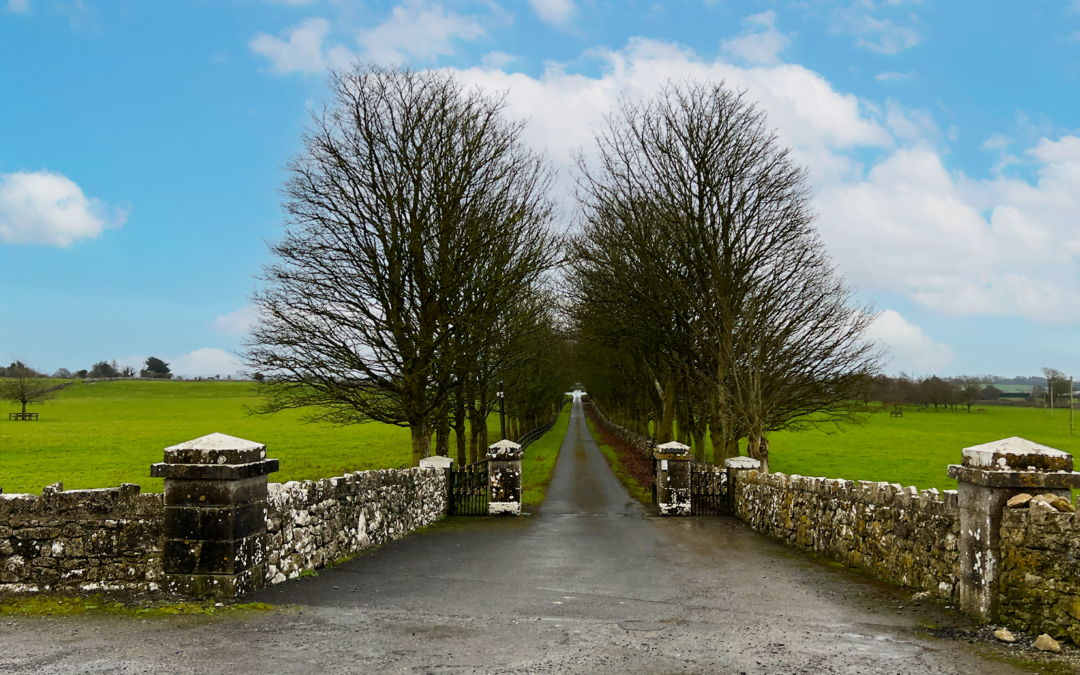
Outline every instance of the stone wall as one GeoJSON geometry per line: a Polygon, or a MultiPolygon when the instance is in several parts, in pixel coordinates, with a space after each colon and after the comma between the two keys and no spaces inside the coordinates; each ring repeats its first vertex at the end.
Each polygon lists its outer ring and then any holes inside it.
{"type": "Polygon", "coordinates": [[[267,504],[267,583],[278,583],[298,576],[302,571],[319,568],[370,547],[377,546],[442,518],[447,512],[447,474],[443,469],[408,469],[359,472],[323,480],[269,484],[267,504]]]}
{"type": "Polygon", "coordinates": [[[627,429],[613,422],[606,417],[593,399],[592,402],[593,409],[599,421],[613,434],[648,457],[652,458],[653,444],[652,439],[627,429]]]}
{"type": "Polygon", "coordinates": [[[928,591],[941,598],[956,602],[958,595],[959,567],[958,563],[959,513],[956,492],[951,490],[942,495],[935,489],[921,491],[896,484],[814,478],[742,471],[734,481],[734,514],[754,529],[777,538],[791,545],[867,571],[877,578],[928,591]]]}
{"type": "MultiPolygon", "coordinates": [[[[164,510],[162,494],[141,494],[139,485],[127,484],[118,488],[64,491],[60,485],[46,487],[42,495],[0,493],[0,592],[13,593],[51,591],[155,591],[163,589],[164,510]]],[[[402,536],[441,518],[447,513],[447,473],[438,469],[392,469],[354,473],[324,480],[268,484],[265,581],[277,583],[402,536]]]]}
{"type": "Polygon", "coordinates": [[[139,485],[126,484],[118,488],[64,491],[61,484],[45,487],[42,495],[20,494],[0,494],[0,592],[131,590],[157,590],[162,574],[163,507],[161,494],[141,494],[139,485]]]}
{"type": "Polygon", "coordinates": [[[1004,510],[1001,528],[1001,568],[999,600],[999,623],[1034,634],[1047,633],[1057,638],[1067,637],[1075,644],[1080,644],[1080,525],[1070,503],[1056,507],[1047,500],[1023,501],[1019,505],[1004,510]]]}

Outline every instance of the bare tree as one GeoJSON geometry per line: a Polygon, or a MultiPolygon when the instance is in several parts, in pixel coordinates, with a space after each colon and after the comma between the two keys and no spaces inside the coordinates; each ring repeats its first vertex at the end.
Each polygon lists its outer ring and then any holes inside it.
{"type": "Polygon", "coordinates": [[[429,455],[436,420],[447,414],[449,397],[459,383],[460,369],[479,358],[492,318],[543,277],[557,252],[548,230],[553,206],[547,194],[552,178],[546,162],[521,142],[522,124],[505,119],[503,101],[466,89],[445,72],[359,67],[330,75],[331,102],[303,134],[303,150],[289,163],[284,208],[288,216],[285,236],[270,247],[275,260],[263,270],[263,288],[252,297],[262,317],[246,344],[247,369],[265,375],[258,387],[267,397],[261,412],[308,407],[309,417],[341,424],[375,421],[410,427],[414,463],[429,455]]]}
{"type": "Polygon", "coordinates": [[[50,380],[34,369],[25,365],[21,361],[17,361],[6,369],[5,376],[0,379],[0,399],[13,401],[21,404],[23,413],[27,413],[27,405],[33,403],[41,403],[53,398],[56,388],[50,380]]]}
{"type": "Polygon", "coordinates": [[[957,396],[969,413],[973,404],[983,396],[984,381],[980,378],[972,377],[960,377],[953,381],[957,389],[957,396]]]}
{"type": "Polygon", "coordinates": [[[1041,369],[1046,381],[1046,385],[1051,409],[1054,408],[1055,397],[1069,392],[1072,385],[1068,377],[1061,371],[1053,368],[1045,367],[1041,369]]]}
{"type": "Polygon", "coordinates": [[[600,314],[604,323],[599,331],[610,348],[633,349],[661,406],[656,415],[658,441],[670,434],[670,420],[681,414],[684,428],[708,424],[716,460],[737,453],[739,438],[749,437],[752,452],[767,464],[768,444],[762,442],[768,432],[814,419],[837,423],[854,419],[855,387],[877,371],[879,356],[865,336],[873,308],[855,305],[852,290],[837,278],[813,226],[806,175],[765,124],[765,115],[738,93],[721,84],[691,82],[667,85],[656,98],[640,103],[624,100],[597,138],[597,166],[581,161],[580,200],[584,226],[572,245],[572,280],[579,315],[600,314]]]}

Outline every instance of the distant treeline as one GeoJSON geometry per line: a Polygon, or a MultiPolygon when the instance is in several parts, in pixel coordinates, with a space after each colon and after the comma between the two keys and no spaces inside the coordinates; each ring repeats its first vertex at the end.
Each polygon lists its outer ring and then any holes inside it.
{"type": "Polygon", "coordinates": [[[919,378],[902,373],[898,376],[879,375],[872,379],[862,393],[866,402],[878,401],[885,405],[909,405],[942,407],[965,407],[969,410],[975,402],[1008,399],[1043,401],[1055,399],[1068,394],[1073,384],[1061,371],[1047,368],[1042,376],[1004,378],[999,376],[961,376],[944,378],[936,376],[919,378]],[[996,384],[1004,388],[1019,386],[1031,387],[1029,391],[1005,391],[996,384]]]}

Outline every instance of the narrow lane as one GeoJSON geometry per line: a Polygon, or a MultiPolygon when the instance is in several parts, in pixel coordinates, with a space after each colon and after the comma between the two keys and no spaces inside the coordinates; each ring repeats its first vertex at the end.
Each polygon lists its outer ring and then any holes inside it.
{"type": "Polygon", "coordinates": [[[277,611],[228,620],[190,619],[142,622],[129,619],[26,621],[0,631],[0,671],[62,673],[87,672],[309,673],[313,672],[412,673],[976,673],[994,675],[1018,672],[1007,666],[975,657],[966,645],[922,638],[912,630],[922,621],[944,625],[958,618],[926,607],[897,609],[908,596],[847,572],[808,560],[726,518],[655,518],[627,495],[589,434],[579,401],[575,401],[548,497],[536,515],[513,518],[453,518],[306,579],[299,579],[255,593],[249,600],[277,605],[277,611]]]}

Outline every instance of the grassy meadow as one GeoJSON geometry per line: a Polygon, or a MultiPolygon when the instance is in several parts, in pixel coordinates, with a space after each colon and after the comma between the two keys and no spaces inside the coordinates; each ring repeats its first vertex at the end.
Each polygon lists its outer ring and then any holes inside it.
{"type": "Polygon", "coordinates": [[[954,411],[905,409],[903,417],[891,417],[887,411],[870,414],[863,424],[846,426],[838,434],[815,431],[779,432],[770,435],[771,470],[783,473],[857,480],[884,481],[925,488],[955,489],[957,483],[946,476],[946,467],[950,464],[960,464],[962,448],[1014,436],[1018,436],[1080,456],[1080,411],[1076,411],[1077,435],[1069,435],[1069,409],[1056,409],[1052,419],[1049,410],[986,405],[984,413],[969,413],[962,409],[954,411]]]}
{"type": "MultiPolygon", "coordinates": [[[[0,413],[0,486],[6,493],[39,492],[43,486],[62,480],[66,489],[108,487],[127,482],[140,484],[145,492],[161,492],[163,479],[149,478],[149,464],[162,461],[164,448],[214,432],[218,432],[267,444],[268,456],[279,459],[282,469],[271,476],[272,482],[322,478],[359,470],[408,467],[411,462],[409,429],[374,423],[344,427],[302,422],[300,411],[288,411],[270,416],[249,416],[244,408],[258,403],[248,382],[117,381],[92,384],[78,383],[58,392],[55,400],[29,409],[42,413],[38,422],[11,422],[0,413]]],[[[526,452],[526,475],[535,477],[534,490],[545,484],[562,438],[551,448],[547,447],[561,426],[563,436],[567,425],[561,422],[526,452]]],[[[499,421],[497,415],[489,419],[489,438],[498,439],[499,421]]],[[[19,410],[13,403],[0,404],[1,413],[19,410]]]]}

